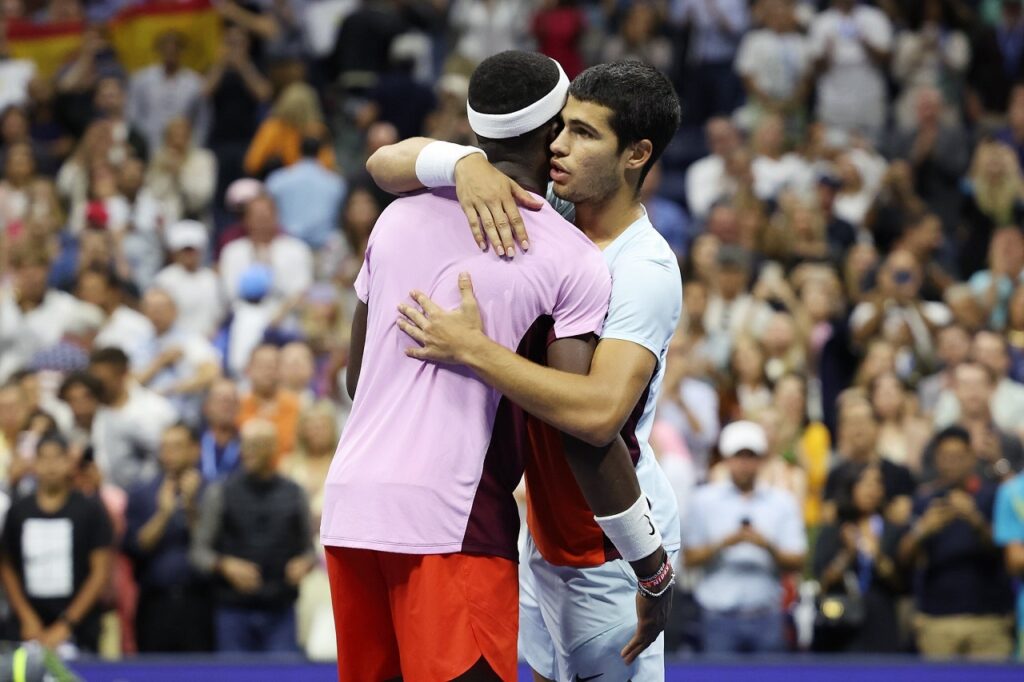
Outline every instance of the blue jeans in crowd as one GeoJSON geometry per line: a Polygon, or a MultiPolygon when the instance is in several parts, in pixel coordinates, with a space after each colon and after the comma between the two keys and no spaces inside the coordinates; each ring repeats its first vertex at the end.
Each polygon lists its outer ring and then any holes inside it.
{"type": "Polygon", "coordinates": [[[785,650],[784,626],[784,617],[781,611],[765,611],[754,613],[726,612],[718,612],[702,609],[702,627],[705,652],[713,654],[736,653],[766,653],[781,652],[785,650]]]}
{"type": "Polygon", "coordinates": [[[292,653],[300,651],[296,637],[296,619],[294,606],[278,610],[243,609],[239,608],[218,608],[216,614],[217,651],[226,653],[249,652],[285,652],[292,653]]]}

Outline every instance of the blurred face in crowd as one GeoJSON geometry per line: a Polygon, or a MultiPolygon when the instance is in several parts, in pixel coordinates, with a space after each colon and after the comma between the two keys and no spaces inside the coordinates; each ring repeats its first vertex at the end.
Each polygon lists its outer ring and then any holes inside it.
{"type": "Polygon", "coordinates": [[[40,489],[45,492],[54,493],[65,489],[70,486],[73,465],[68,452],[61,444],[47,440],[38,448],[36,454],[34,471],[40,489]]]}
{"type": "Polygon", "coordinates": [[[318,455],[333,454],[337,444],[337,428],[332,405],[328,403],[322,403],[312,407],[303,420],[301,437],[309,454],[318,455]]]}
{"type": "Polygon", "coordinates": [[[187,119],[183,117],[178,117],[171,120],[167,125],[165,132],[165,143],[169,148],[183,152],[189,148],[191,136],[191,125],[187,119]]]}
{"type": "Polygon", "coordinates": [[[641,1],[633,3],[628,12],[622,28],[623,36],[630,45],[643,45],[653,34],[657,20],[657,16],[653,7],[646,2],[641,1]]]}
{"type": "Polygon", "coordinates": [[[783,357],[797,345],[797,333],[792,316],[787,313],[775,313],[770,319],[763,332],[761,343],[766,355],[770,357],[783,357]]]}
{"type": "Polygon", "coordinates": [[[89,372],[104,386],[104,401],[109,404],[113,403],[123,394],[125,386],[126,374],[121,368],[114,364],[105,362],[90,365],[89,372]]]}
{"type": "Polygon", "coordinates": [[[279,350],[272,346],[260,346],[252,354],[248,370],[248,375],[254,392],[258,395],[269,397],[275,394],[277,390],[279,377],[279,350]]]}
{"type": "Polygon", "coordinates": [[[19,293],[21,300],[32,303],[40,303],[47,292],[47,279],[49,272],[49,263],[34,258],[14,268],[15,282],[15,287],[19,293]]]}
{"type": "Polygon", "coordinates": [[[916,112],[919,125],[938,125],[941,119],[943,103],[941,92],[933,88],[923,88],[917,93],[916,104],[916,112]]]}
{"type": "Polygon", "coordinates": [[[951,368],[967,360],[969,356],[971,347],[971,337],[963,327],[953,325],[940,330],[937,337],[936,355],[944,367],[951,368]]]}
{"type": "Polygon", "coordinates": [[[798,376],[790,374],[782,377],[776,382],[773,393],[774,404],[784,420],[801,422],[805,417],[806,405],[805,387],[802,379],[798,376]]]}
{"type": "Polygon", "coordinates": [[[695,272],[695,276],[706,284],[711,284],[718,269],[718,251],[720,243],[716,236],[706,233],[699,236],[694,240],[691,251],[691,259],[695,272]]]}
{"type": "Polygon", "coordinates": [[[903,384],[893,372],[886,372],[876,378],[873,384],[871,398],[874,409],[879,418],[884,421],[901,419],[905,397],[903,384]]]}
{"type": "Polygon", "coordinates": [[[741,491],[748,492],[754,488],[759,470],[762,462],[762,457],[751,451],[741,451],[726,459],[725,462],[734,484],[741,491]]]}
{"type": "Polygon", "coordinates": [[[107,310],[111,302],[111,293],[108,280],[102,273],[91,270],[86,270],[80,274],[75,290],[76,297],[81,300],[107,310]]]}
{"type": "MultiPolygon", "coordinates": [[[[27,408],[28,404],[24,392],[17,386],[0,387],[0,432],[10,435],[16,434],[25,426],[28,416],[27,408]]],[[[7,445],[14,447],[13,442],[7,445]]]]}
{"type": "Polygon", "coordinates": [[[708,298],[708,293],[707,286],[702,282],[698,280],[690,280],[683,285],[683,297],[686,314],[690,319],[698,322],[702,320],[707,308],[708,298]]]}
{"type": "Polygon", "coordinates": [[[240,408],[240,403],[236,387],[230,380],[224,379],[214,382],[208,393],[204,408],[204,416],[211,427],[220,428],[233,428],[237,421],[240,408]]]}
{"type": "Polygon", "coordinates": [[[272,463],[277,447],[277,430],[273,423],[258,419],[247,422],[241,429],[241,438],[240,457],[244,471],[250,475],[261,476],[266,475],[272,471],[272,463]]]}
{"type": "Polygon", "coordinates": [[[111,77],[101,78],[97,85],[94,97],[94,105],[98,113],[102,116],[110,118],[120,118],[124,113],[126,100],[124,87],[119,79],[111,77]]]}
{"type": "Polygon", "coordinates": [[[747,269],[743,265],[729,263],[721,265],[718,272],[718,291],[721,296],[728,301],[734,300],[741,295],[746,292],[749,277],[747,269]]]}
{"type": "Polygon", "coordinates": [[[112,264],[113,245],[110,232],[104,230],[87,229],[80,234],[79,253],[79,271],[94,267],[104,269],[112,264]]]}
{"type": "Polygon", "coordinates": [[[862,363],[861,372],[866,381],[872,381],[876,377],[886,372],[890,372],[895,370],[896,347],[886,341],[876,340],[869,345],[868,352],[862,363]]]}
{"type": "Polygon", "coordinates": [[[893,252],[886,261],[881,274],[889,290],[897,301],[904,304],[914,301],[918,296],[921,284],[921,277],[920,268],[916,260],[910,252],[901,250],[893,252]]]}
{"type": "Polygon", "coordinates": [[[779,33],[783,33],[791,30],[793,23],[793,12],[792,8],[787,0],[762,0],[760,7],[762,20],[765,26],[770,30],[779,33]]]}
{"type": "Polygon", "coordinates": [[[972,347],[972,358],[987,369],[996,379],[1001,379],[1007,376],[1010,366],[1010,358],[1004,338],[999,334],[989,331],[983,331],[976,334],[972,347]]]}
{"type": "Polygon", "coordinates": [[[5,179],[12,184],[19,186],[27,184],[32,178],[35,173],[35,162],[31,146],[25,143],[17,143],[9,146],[4,169],[5,179]]]}
{"type": "Polygon", "coordinates": [[[936,214],[928,214],[909,228],[902,243],[905,248],[920,258],[927,258],[942,246],[943,238],[941,221],[936,214]]]}
{"type": "Polygon", "coordinates": [[[736,128],[729,119],[722,117],[716,117],[708,121],[705,131],[708,147],[712,155],[722,158],[728,157],[741,146],[740,136],[736,128]]]}
{"type": "Polygon", "coordinates": [[[184,47],[184,39],[180,34],[173,32],[168,32],[159,37],[157,43],[157,49],[162,63],[167,70],[176,70],[180,65],[184,47]]]}
{"type": "Polygon", "coordinates": [[[989,268],[995,273],[1015,277],[1024,269],[1024,235],[1018,227],[1014,226],[999,228],[994,234],[990,243],[988,258],[989,268]]]}
{"type": "Polygon", "coordinates": [[[1010,328],[1014,330],[1020,330],[1024,329],[1024,286],[1018,286],[1015,290],[1010,300],[1008,308],[1009,308],[1008,318],[1010,328]]]}
{"type": "Polygon", "coordinates": [[[988,417],[989,411],[989,405],[993,389],[991,378],[988,372],[981,364],[968,362],[960,365],[956,368],[954,376],[955,380],[954,390],[960,405],[962,415],[967,419],[983,419],[988,417]]]}
{"type": "Polygon", "coordinates": [[[775,158],[781,155],[784,150],[785,132],[783,119],[776,115],[771,115],[764,118],[755,132],[753,144],[755,150],[758,155],[775,158]]]}
{"type": "Polygon", "coordinates": [[[100,403],[98,397],[85,385],[81,383],[76,383],[69,386],[62,397],[73,413],[75,423],[82,427],[90,427],[100,403]]]}
{"type": "Polygon", "coordinates": [[[846,455],[852,460],[868,460],[874,455],[876,447],[878,427],[877,422],[871,406],[866,400],[856,399],[842,406],[839,421],[839,431],[847,449],[846,455]]]}
{"type": "Polygon", "coordinates": [[[942,440],[937,446],[935,452],[935,465],[939,480],[948,485],[957,485],[962,483],[972,475],[977,465],[977,460],[970,444],[959,438],[950,437],[942,440]]]}
{"type": "Polygon", "coordinates": [[[380,206],[372,194],[364,188],[358,188],[351,193],[347,199],[343,217],[344,229],[350,245],[357,252],[361,252],[365,247],[371,231],[381,212],[380,206]]]}
{"type": "Polygon", "coordinates": [[[739,243],[741,234],[738,212],[733,207],[725,205],[719,205],[712,208],[708,216],[706,228],[708,234],[715,236],[721,243],[734,244],[739,243]]]}
{"type": "Polygon", "coordinates": [[[1007,114],[1009,124],[1013,130],[1019,134],[1024,131],[1024,88],[1018,87],[1014,88],[1007,114]]]}
{"type": "Polygon", "coordinates": [[[738,380],[745,384],[754,385],[762,383],[764,375],[764,356],[760,346],[757,342],[747,338],[737,341],[733,351],[732,360],[732,366],[738,380]]]}
{"type": "Polygon", "coordinates": [[[261,195],[248,202],[245,207],[244,221],[248,235],[252,241],[262,244],[271,242],[277,234],[278,224],[275,206],[269,197],[261,195]]]}
{"type": "Polygon", "coordinates": [[[118,188],[120,192],[127,197],[134,198],[141,189],[145,179],[145,165],[143,161],[135,157],[128,157],[121,165],[118,171],[118,188]]]}
{"type": "Polygon", "coordinates": [[[196,248],[188,247],[172,253],[172,258],[174,262],[190,272],[196,272],[202,267],[202,252],[196,248]]]}
{"type": "Polygon", "coordinates": [[[280,354],[280,371],[284,387],[295,392],[302,392],[309,388],[315,369],[313,353],[305,343],[295,342],[285,345],[280,354]]]}
{"type": "Polygon", "coordinates": [[[377,122],[368,127],[365,146],[367,158],[383,147],[396,143],[400,140],[397,128],[393,124],[386,122],[377,122]]]}
{"type": "Polygon", "coordinates": [[[863,515],[873,514],[881,509],[885,500],[885,493],[883,477],[879,468],[875,466],[870,466],[863,471],[853,487],[852,491],[853,505],[858,512],[863,515]]]}
{"type": "Polygon", "coordinates": [[[163,335],[173,328],[177,318],[177,309],[174,300],[164,291],[157,289],[149,289],[143,298],[142,307],[143,313],[151,322],[159,335],[163,335]]]}
{"type": "Polygon", "coordinates": [[[186,427],[177,425],[165,430],[160,441],[159,459],[165,473],[172,477],[176,477],[186,470],[196,465],[199,458],[199,448],[186,427]]]}
{"type": "Polygon", "coordinates": [[[27,140],[29,135],[29,121],[25,111],[18,107],[11,107],[3,116],[2,120],[0,120],[0,137],[6,144],[27,140]]]}

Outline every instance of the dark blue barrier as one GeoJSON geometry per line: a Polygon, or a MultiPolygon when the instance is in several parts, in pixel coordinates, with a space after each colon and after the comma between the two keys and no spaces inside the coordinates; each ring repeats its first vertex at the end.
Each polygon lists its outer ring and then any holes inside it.
{"type": "MultiPolygon", "coordinates": [[[[666,682],[887,682],[891,680],[902,682],[1023,682],[1024,665],[973,665],[961,663],[931,664],[914,659],[789,658],[749,661],[723,661],[697,660],[674,663],[667,669],[666,682]]],[[[336,679],[334,666],[260,657],[221,659],[147,658],[116,663],[78,662],[71,667],[87,682],[327,682],[336,679]]],[[[530,680],[527,669],[523,668],[519,678],[524,682],[530,680]]]]}

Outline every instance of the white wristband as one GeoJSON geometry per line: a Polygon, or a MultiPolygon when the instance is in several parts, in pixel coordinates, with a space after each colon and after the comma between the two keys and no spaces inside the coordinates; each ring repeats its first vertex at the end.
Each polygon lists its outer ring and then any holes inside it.
{"type": "Polygon", "coordinates": [[[645,558],[663,546],[662,537],[658,528],[654,525],[648,501],[642,493],[640,497],[629,509],[612,516],[604,517],[594,517],[596,521],[624,559],[630,562],[645,558]]]}
{"type": "Polygon", "coordinates": [[[419,181],[427,188],[444,187],[450,187],[455,185],[455,168],[458,161],[467,156],[476,153],[483,154],[486,159],[486,152],[476,147],[459,145],[442,141],[434,141],[423,148],[417,157],[415,167],[416,175],[419,181]]]}

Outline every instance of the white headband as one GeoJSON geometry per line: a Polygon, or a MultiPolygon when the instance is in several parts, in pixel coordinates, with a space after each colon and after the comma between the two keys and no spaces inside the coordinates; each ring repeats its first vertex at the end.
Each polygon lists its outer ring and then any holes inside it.
{"type": "Polygon", "coordinates": [[[477,112],[467,103],[468,120],[472,129],[478,136],[490,139],[509,139],[533,131],[556,116],[564,106],[570,84],[568,77],[558,62],[552,59],[559,72],[559,80],[553,89],[541,99],[518,111],[504,114],[486,114],[477,112]]]}

